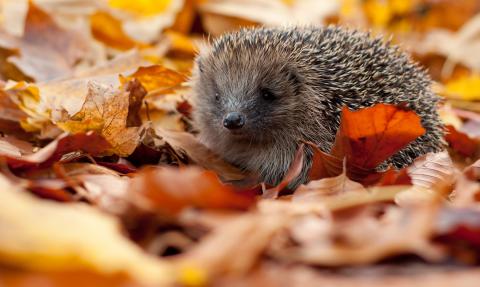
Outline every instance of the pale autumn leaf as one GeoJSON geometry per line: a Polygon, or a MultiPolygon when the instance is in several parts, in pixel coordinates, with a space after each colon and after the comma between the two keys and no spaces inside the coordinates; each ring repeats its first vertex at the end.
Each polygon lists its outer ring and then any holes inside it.
{"type": "Polygon", "coordinates": [[[445,151],[437,153],[429,153],[416,159],[414,163],[407,169],[408,175],[410,176],[413,186],[409,189],[397,195],[395,200],[398,205],[405,206],[415,204],[421,204],[441,200],[449,194],[453,190],[453,186],[456,180],[457,172],[454,167],[449,154],[445,151]]]}
{"type": "Polygon", "coordinates": [[[6,49],[18,49],[20,53],[8,57],[7,62],[11,63],[18,67],[26,77],[20,77],[13,75],[5,75],[8,77],[12,76],[16,79],[33,79],[38,81],[42,81],[67,76],[73,73],[73,69],[77,61],[86,55],[89,48],[85,39],[82,34],[72,30],[66,30],[58,26],[50,16],[31,2],[29,2],[29,7],[25,22],[25,29],[21,38],[13,38],[5,33],[0,34],[3,44],[7,39],[10,44],[6,49]]]}
{"type": "Polygon", "coordinates": [[[200,10],[204,27],[210,33],[214,35],[218,35],[227,31],[238,29],[237,27],[263,24],[267,26],[279,26],[288,22],[300,24],[323,24],[326,18],[333,15],[338,11],[340,6],[337,1],[296,0],[290,3],[285,3],[284,1],[254,0],[233,0],[223,1],[207,0],[200,4],[200,10]]]}
{"type": "Polygon", "coordinates": [[[13,266],[31,270],[57,270],[86,269],[105,274],[115,274],[124,273],[141,282],[152,284],[164,284],[174,279],[171,275],[172,269],[165,263],[158,259],[148,256],[139,248],[122,235],[118,221],[84,204],[72,204],[66,205],[40,199],[33,197],[10,183],[4,176],[0,174],[0,184],[2,191],[0,195],[0,234],[0,262],[9,266],[13,266]],[[41,225],[38,220],[41,213],[41,225]]]}
{"type": "Polygon", "coordinates": [[[12,101],[17,105],[20,110],[24,112],[27,116],[20,119],[20,124],[24,130],[33,132],[42,130],[44,126],[49,124],[49,116],[47,111],[41,109],[41,101],[39,89],[36,85],[23,82],[17,83],[11,83],[10,87],[7,85],[6,92],[12,101]]]}
{"type": "Polygon", "coordinates": [[[274,234],[289,223],[290,216],[278,214],[261,214],[256,212],[234,217],[215,229],[205,238],[191,250],[183,256],[177,264],[182,267],[182,269],[195,267],[205,272],[211,276],[225,274],[244,275],[252,268],[270,242],[274,234]],[[230,260],[233,256],[237,260],[230,260]]]}
{"type": "Polygon", "coordinates": [[[127,127],[127,120],[129,109],[129,96],[131,92],[127,91],[125,87],[120,90],[114,87],[91,81],[88,85],[88,91],[87,96],[81,110],[72,116],[65,115],[55,123],[63,130],[74,133],[93,131],[97,132],[103,136],[112,146],[112,152],[122,156],[126,156],[132,153],[138,144],[140,139],[140,127],[127,127]]]}
{"type": "Polygon", "coordinates": [[[293,195],[292,200],[297,201],[308,201],[321,200],[326,197],[338,194],[346,193],[351,192],[366,192],[366,190],[362,184],[353,181],[348,178],[345,170],[339,175],[335,177],[325,178],[318,180],[311,181],[305,185],[301,185],[295,192],[293,195]]]}
{"type": "MultiPolygon", "coordinates": [[[[386,210],[384,215],[380,218],[375,218],[372,214],[365,212],[349,219],[330,222],[332,226],[318,230],[316,241],[309,237],[307,241],[294,244],[286,240],[276,245],[272,245],[268,253],[271,256],[278,259],[330,267],[349,266],[371,264],[396,255],[409,254],[415,254],[427,260],[435,262],[442,260],[445,256],[444,251],[430,242],[434,227],[433,220],[437,214],[435,208],[415,209],[405,209],[391,208],[386,210]]],[[[296,233],[296,239],[301,238],[298,232],[308,233],[309,229],[298,230],[294,229],[296,233]]],[[[295,228],[294,223],[289,228],[295,228]]]]}

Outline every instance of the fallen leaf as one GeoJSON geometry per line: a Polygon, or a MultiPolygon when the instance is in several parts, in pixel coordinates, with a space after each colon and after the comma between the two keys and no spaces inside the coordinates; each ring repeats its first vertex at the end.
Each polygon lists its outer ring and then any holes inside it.
{"type": "Polygon", "coordinates": [[[163,139],[176,150],[180,153],[184,153],[196,164],[208,170],[213,170],[219,175],[222,180],[229,181],[239,181],[245,179],[247,175],[237,168],[226,162],[200,142],[190,133],[165,130],[156,130],[157,135],[163,139]]]}
{"type": "MultiPolygon", "coordinates": [[[[332,222],[332,226],[318,232],[316,241],[311,239],[307,242],[299,242],[293,245],[290,241],[277,245],[273,244],[268,254],[279,260],[298,262],[324,266],[334,267],[371,264],[392,256],[404,254],[415,254],[431,262],[437,262],[445,258],[444,252],[430,242],[433,232],[432,220],[436,214],[435,209],[401,210],[393,208],[387,209],[386,213],[380,220],[368,214],[344,221],[332,222]]],[[[307,228],[302,232],[310,232],[307,228]]]]}
{"type": "Polygon", "coordinates": [[[139,67],[135,72],[125,77],[122,81],[129,81],[133,79],[137,79],[148,92],[156,91],[156,95],[160,91],[168,93],[169,89],[173,88],[181,84],[186,81],[186,77],[183,75],[170,69],[164,67],[160,65],[153,65],[151,66],[139,67]]]}
{"type": "Polygon", "coordinates": [[[324,198],[333,195],[351,192],[367,192],[363,185],[357,182],[355,182],[349,179],[346,174],[346,169],[339,175],[335,177],[323,178],[319,180],[311,181],[304,185],[302,185],[295,191],[293,195],[292,200],[297,201],[320,201],[324,198]]]}
{"type": "MultiPolygon", "coordinates": [[[[66,30],[58,26],[48,14],[36,6],[30,0],[28,12],[26,16],[25,29],[22,37],[11,40],[13,47],[5,47],[8,49],[14,49],[18,48],[19,54],[8,56],[7,61],[13,64],[21,70],[28,78],[32,78],[37,81],[43,81],[67,76],[72,74],[74,66],[81,58],[85,56],[88,50],[87,41],[83,35],[73,30],[66,30]]],[[[13,79],[22,80],[25,78],[19,79],[13,75],[7,75],[7,77],[14,76],[13,79]]],[[[0,37],[8,37],[3,34],[0,37]]]]}
{"type": "Polygon", "coordinates": [[[90,16],[91,32],[94,38],[100,41],[106,45],[116,49],[123,50],[127,50],[135,48],[145,48],[149,46],[144,43],[138,42],[136,40],[132,39],[124,32],[121,21],[111,15],[107,12],[102,11],[98,11],[90,16]]]}
{"type": "Polygon", "coordinates": [[[118,221],[84,204],[72,204],[66,205],[35,198],[12,185],[4,176],[0,174],[0,184],[2,188],[0,204],[0,228],[2,235],[0,239],[0,262],[6,265],[31,270],[68,270],[77,269],[90,270],[103,274],[127,274],[136,280],[149,284],[164,284],[172,280],[170,266],[158,259],[146,255],[134,244],[128,240],[121,234],[118,221]],[[40,229],[38,223],[39,215],[41,215],[42,223],[40,229]]]}
{"type": "Polygon", "coordinates": [[[218,276],[224,274],[244,275],[252,268],[259,258],[275,233],[289,223],[289,216],[276,216],[253,213],[238,216],[228,221],[214,230],[196,246],[183,256],[177,264],[184,268],[191,268],[193,266],[205,271],[208,276],[218,276]],[[239,260],[229,260],[233,257],[239,260]]]}
{"type": "Polygon", "coordinates": [[[309,180],[315,180],[324,178],[333,177],[341,174],[343,169],[342,159],[335,157],[320,150],[315,144],[307,142],[308,146],[313,150],[312,162],[312,166],[309,172],[309,180]]]}
{"type": "Polygon", "coordinates": [[[82,151],[93,156],[104,154],[110,146],[107,141],[97,134],[90,132],[90,133],[70,135],[63,135],[40,150],[34,153],[19,157],[8,156],[6,160],[10,168],[16,172],[24,171],[32,169],[42,168],[50,166],[61,159],[67,153],[78,151],[82,151]]]}
{"type": "Polygon", "coordinates": [[[340,126],[334,146],[330,154],[342,159],[344,154],[347,159],[347,166],[353,165],[366,169],[374,169],[381,163],[414,140],[425,133],[425,131],[420,122],[420,117],[415,114],[415,112],[403,109],[392,105],[384,104],[376,104],[375,106],[355,111],[351,111],[345,107],[343,108],[340,126]]]}
{"type": "Polygon", "coordinates": [[[252,192],[242,192],[238,191],[232,186],[223,184],[214,172],[210,171],[205,171],[195,167],[179,168],[181,169],[164,167],[165,168],[152,168],[138,172],[129,188],[131,194],[139,197],[142,204],[147,209],[167,214],[175,214],[187,207],[193,207],[217,209],[248,209],[255,201],[252,192]]]}
{"type": "Polygon", "coordinates": [[[441,200],[452,192],[456,178],[457,173],[454,167],[451,159],[447,152],[443,151],[438,153],[429,153],[416,159],[412,165],[406,169],[413,185],[410,189],[398,194],[395,199],[396,203],[402,206],[429,203],[441,200]]]}
{"type": "MultiPolygon", "coordinates": [[[[140,140],[140,127],[127,127],[127,120],[129,112],[131,94],[138,92],[142,85],[128,85],[119,90],[109,86],[94,82],[89,82],[87,96],[81,110],[72,116],[64,115],[62,119],[57,120],[57,125],[63,130],[74,133],[93,131],[100,133],[111,145],[113,153],[123,156],[127,156],[133,152],[140,140]],[[130,89],[135,86],[138,89],[130,89]]],[[[136,100],[141,100],[144,96],[136,96],[136,100]]]]}
{"type": "Polygon", "coordinates": [[[466,157],[471,157],[475,155],[480,148],[480,142],[475,140],[471,138],[466,134],[457,130],[457,129],[450,125],[446,125],[447,133],[445,139],[453,150],[466,157]]]}

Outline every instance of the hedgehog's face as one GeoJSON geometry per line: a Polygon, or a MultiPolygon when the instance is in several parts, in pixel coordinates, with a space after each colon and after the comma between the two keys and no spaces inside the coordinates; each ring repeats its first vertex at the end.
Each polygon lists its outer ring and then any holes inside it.
{"type": "Polygon", "coordinates": [[[268,58],[268,55],[251,55],[227,57],[215,57],[211,55],[205,58],[199,57],[197,62],[196,74],[193,82],[197,100],[196,107],[196,121],[205,137],[209,137],[211,141],[248,142],[249,144],[274,142],[296,135],[296,131],[302,123],[295,123],[296,119],[302,118],[301,114],[305,106],[300,95],[301,89],[301,83],[298,76],[292,68],[286,65],[285,60],[268,58]]]}

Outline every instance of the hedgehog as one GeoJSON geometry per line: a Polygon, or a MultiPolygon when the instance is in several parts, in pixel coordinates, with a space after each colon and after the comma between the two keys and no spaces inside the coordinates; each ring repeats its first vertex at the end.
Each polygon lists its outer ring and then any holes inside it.
{"type": "MultiPolygon", "coordinates": [[[[300,142],[304,141],[313,142],[324,152],[329,152],[332,147],[340,121],[341,110],[345,106],[353,111],[380,103],[402,105],[418,114],[426,133],[389,158],[379,169],[389,166],[401,168],[411,164],[416,157],[429,152],[437,152],[444,149],[443,126],[437,113],[439,98],[431,89],[431,80],[426,72],[397,47],[379,37],[372,37],[368,33],[336,26],[320,27],[294,27],[275,28],[246,28],[220,36],[210,45],[200,51],[196,58],[191,82],[195,96],[194,121],[200,140],[227,161],[247,172],[257,174],[264,183],[278,185],[291,165],[300,142]]],[[[291,190],[308,181],[308,172],[312,163],[312,149],[306,148],[302,172],[289,186],[291,190]]]]}

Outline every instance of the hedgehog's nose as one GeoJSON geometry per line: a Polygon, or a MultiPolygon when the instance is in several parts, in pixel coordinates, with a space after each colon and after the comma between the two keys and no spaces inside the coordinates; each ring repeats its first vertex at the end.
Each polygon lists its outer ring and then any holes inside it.
{"type": "Polygon", "coordinates": [[[241,114],[237,112],[230,112],[232,113],[228,113],[223,120],[223,125],[228,129],[238,129],[242,127],[245,123],[245,117],[241,114]]]}

